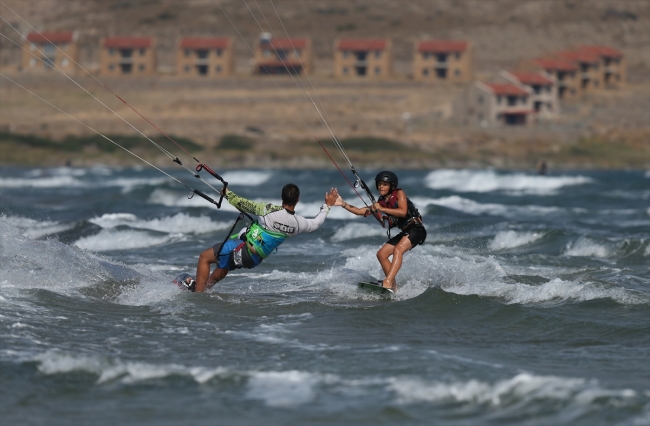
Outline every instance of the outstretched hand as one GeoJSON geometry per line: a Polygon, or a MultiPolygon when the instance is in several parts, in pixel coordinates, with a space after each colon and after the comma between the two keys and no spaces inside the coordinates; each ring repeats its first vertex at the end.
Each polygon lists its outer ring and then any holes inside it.
{"type": "Polygon", "coordinates": [[[340,198],[338,194],[338,190],[336,188],[332,188],[329,192],[325,194],[325,203],[330,207],[334,205],[337,200],[337,198],[340,198]]]}
{"type": "Polygon", "coordinates": [[[340,195],[338,195],[334,205],[337,206],[343,206],[346,204],[340,195]]]}

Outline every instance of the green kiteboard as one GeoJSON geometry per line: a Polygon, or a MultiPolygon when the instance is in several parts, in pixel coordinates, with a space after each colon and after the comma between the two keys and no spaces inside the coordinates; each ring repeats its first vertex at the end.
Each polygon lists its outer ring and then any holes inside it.
{"type": "Polygon", "coordinates": [[[381,294],[394,294],[393,290],[382,286],[380,282],[374,281],[376,282],[358,282],[358,287],[364,290],[381,294]]]}

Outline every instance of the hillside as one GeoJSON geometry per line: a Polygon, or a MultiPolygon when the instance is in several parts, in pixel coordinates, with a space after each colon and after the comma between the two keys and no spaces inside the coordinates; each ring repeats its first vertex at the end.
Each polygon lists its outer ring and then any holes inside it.
{"type": "MultiPolygon", "coordinates": [[[[380,138],[404,145],[395,164],[401,167],[486,166],[532,168],[539,158],[548,158],[551,167],[582,167],[635,168],[650,167],[650,1],[640,0],[354,0],[194,0],[2,0],[39,30],[79,30],[82,49],[81,64],[91,69],[98,63],[97,48],[101,36],[155,36],[158,40],[159,76],[135,79],[106,79],[107,84],[168,133],[199,143],[205,150],[203,155],[223,167],[329,167],[328,160],[314,141],[314,135],[326,141],[330,134],[320,125],[316,113],[289,77],[270,78],[251,75],[249,44],[261,33],[257,21],[280,36],[285,34],[274,10],[275,6],[289,35],[313,37],[316,70],[311,79],[339,137],[360,141],[358,147],[368,147],[367,138],[380,138]],[[562,103],[560,119],[526,128],[490,129],[462,128],[448,120],[453,100],[464,90],[464,86],[415,82],[410,77],[413,41],[422,38],[472,39],[477,73],[481,77],[515,65],[522,59],[583,43],[608,44],[622,51],[627,59],[629,85],[623,90],[610,90],[562,103]],[[397,76],[389,81],[367,82],[332,79],[332,46],[337,37],[392,37],[397,76]],[[173,49],[179,36],[232,36],[236,43],[238,71],[235,77],[223,80],[181,79],[173,77],[173,49]],[[245,139],[244,145],[255,149],[223,149],[222,142],[234,136],[245,139]]],[[[72,155],[71,141],[82,145],[74,163],[124,163],[133,160],[84,143],[93,131],[3,79],[0,83],[0,164],[62,164],[72,155]],[[34,135],[36,139],[14,138],[10,135],[34,135]],[[27,140],[33,142],[29,150],[22,149],[27,140]]],[[[41,76],[16,73],[22,50],[0,38],[0,62],[4,74],[103,134],[133,136],[135,131],[78,88],[56,75],[41,76]]],[[[77,81],[150,136],[160,135],[89,77],[77,77],[77,81]]],[[[374,165],[385,163],[385,152],[358,148],[350,153],[357,164],[374,165]]],[[[24,33],[30,29],[1,4],[0,15],[24,33]]],[[[20,37],[3,21],[0,32],[19,43],[20,37]]],[[[158,158],[155,162],[168,166],[167,159],[158,158]]]]}
{"type": "MultiPolygon", "coordinates": [[[[248,61],[252,54],[245,43],[252,43],[261,31],[258,22],[278,36],[285,36],[278,14],[290,36],[309,36],[313,38],[317,73],[331,72],[332,45],[337,37],[389,37],[393,38],[397,72],[409,73],[414,40],[424,38],[470,39],[474,42],[476,70],[493,71],[514,66],[520,59],[583,43],[611,45],[623,51],[628,59],[629,77],[632,82],[648,81],[650,77],[650,2],[641,0],[331,0],[163,0],[4,0],[7,6],[16,11],[31,24],[42,30],[80,30],[83,63],[90,64],[97,62],[97,48],[101,35],[152,35],[158,39],[160,67],[172,69],[174,47],[178,37],[192,35],[232,36],[236,43],[238,66],[243,73],[250,69],[248,61]]],[[[2,66],[18,60],[21,51],[2,39],[2,66]]],[[[1,5],[2,17],[25,32],[30,28],[1,5]]],[[[3,21],[0,25],[1,32],[17,41],[18,37],[3,21]]]]}

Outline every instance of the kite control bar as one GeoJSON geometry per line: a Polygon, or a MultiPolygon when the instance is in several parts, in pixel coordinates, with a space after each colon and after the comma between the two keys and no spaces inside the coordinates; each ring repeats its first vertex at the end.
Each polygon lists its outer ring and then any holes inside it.
{"type": "MultiPolygon", "coordinates": [[[[221,195],[218,202],[201,192],[197,190],[193,190],[194,193],[198,195],[217,206],[217,208],[221,208],[222,201],[224,197],[228,184],[222,177],[205,164],[200,163],[196,167],[196,171],[199,172],[204,169],[210,174],[217,179],[223,183],[223,186],[221,190],[221,195]]],[[[198,178],[199,176],[197,173],[196,177],[198,178]]]]}

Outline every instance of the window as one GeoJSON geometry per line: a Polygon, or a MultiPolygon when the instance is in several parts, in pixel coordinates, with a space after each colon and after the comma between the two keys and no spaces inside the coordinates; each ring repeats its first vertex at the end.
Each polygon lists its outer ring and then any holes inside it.
{"type": "Polygon", "coordinates": [[[422,73],[424,76],[428,76],[429,74],[429,70],[426,68],[425,67],[422,71],[422,73]]]}
{"type": "Polygon", "coordinates": [[[216,55],[217,57],[221,57],[223,52],[222,49],[217,49],[216,51],[216,55]]]}
{"type": "Polygon", "coordinates": [[[191,68],[190,67],[189,65],[186,65],[184,68],[185,73],[190,73],[191,68]]]}
{"type": "Polygon", "coordinates": [[[108,69],[111,71],[115,70],[114,69],[114,65],[113,64],[109,64],[108,69]]]}
{"type": "Polygon", "coordinates": [[[215,72],[218,74],[220,74],[222,70],[221,66],[216,66],[215,68],[215,72]]]}
{"type": "Polygon", "coordinates": [[[439,79],[446,79],[447,77],[447,69],[445,68],[440,68],[436,69],[436,74],[439,79]]]}
{"type": "Polygon", "coordinates": [[[438,62],[445,63],[443,62],[447,62],[448,54],[446,53],[440,53],[436,55],[437,57],[438,62]]]}
{"type": "Polygon", "coordinates": [[[139,65],[139,69],[142,73],[145,69],[145,65],[144,64],[141,64],[139,65]]]}
{"type": "Polygon", "coordinates": [[[375,58],[377,58],[377,59],[381,57],[381,53],[383,52],[379,51],[375,51],[375,58]]]}
{"type": "Polygon", "coordinates": [[[46,54],[50,53],[54,53],[55,49],[55,45],[50,43],[49,43],[44,45],[44,49],[43,49],[46,54]]]}
{"type": "Polygon", "coordinates": [[[422,56],[424,60],[426,60],[430,57],[429,52],[423,52],[422,56]]]}
{"type": "Polygon", "coordinates": [[[113,48],[109,48],[109,55],[112,56],[114,55],[115,51],[115,49],[113,48]]]}
{"type": "Polygon", "coordinates": [[[348,58],[349,54],[349,51],[345,50],[342,53],[343,58],[348,58]]]}
{"type": "Polygon", "coordinates": [[[501,104],[502,100],[502,96],[500,95],[498,95],[497,98],[497,104],[501,104]]]}
{"type": "Polygon", "coordinates": [[[454,72],[454,74],[457,78],[458,77],[461,75],[461,71],[458,69],[457,68],[454,72]]]}
{"type": "Polygon", "coordinates": [[[185,49],[184,52],[185,57],[189,57],[191,53],[190,49],[185,49]]]}
{"type": "Polygon", "coordinates": [[[201,50],[197,50],[197,55],[198,59],[207,59],[208,57],[209,51],[206,49],[199,49],[201,50]]]}
{"type": "Polygon", "coordinates": [[[140,51],[140,56],[144,56],[146,52],[146,49],[144,48],[140,48],[139,53],[140,51]]]}
{"type": "Polygon", "coordinates": [[[67,43],[63,43],[60,45],[60,49],[62,50],[66,50],[68,45],[67,43]]]}
{"type": "Polygon", "coordinates": [[[540,94],[541,92],[542,87],[539,85],[533,85],[532,87],[534,91],[535,94],[540,94]]]}
{"type": "Polygon", "coordinates": [[[349,71],[348,68],[349,67],[343,67],[343,74],[346,75],[347,75],[349,71]]]}
{"type": "Polygon", "coordinates": [[[461,53],[460,52],[456,52],[455,54],[455,58],[456,60],[460,60],[461,56],[461,53]]]}
{"type": "Polygon", "coordinates": [[[381,73],[381,68],[377,66],[374,71],[375,71],[375,75],[380,75],[381,73]]]}
{"type": "Polygon", "coordinates": [[[482,106],[484,99],[483,95],[479,95],[477,99],[477,103],[482,106]]]}
{"type": "Polygon", "coordinates": [[[518,97],[516,96],[507,96],[507,105],[510,106],[516,106],[517,104],[518,97]]]}

